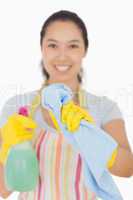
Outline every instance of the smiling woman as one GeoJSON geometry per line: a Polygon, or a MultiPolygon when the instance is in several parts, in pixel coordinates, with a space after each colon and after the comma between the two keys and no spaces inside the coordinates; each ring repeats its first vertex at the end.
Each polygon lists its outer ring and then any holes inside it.
{"type": "MultiPolygon", "coordinates": [[[[21,192],[19,196],[19,200],[65,200],[93,200],[98,198],[96,197],[103,197],[102,199],[110,200],[111,199],[122,200],[117,189],[114,192],[113,188],[114,184],[110,185],[112,188],[105,192],[103,187],[102,190],[93,179],[91,187],[88,183],[90,179],[86,183],[85,178],[84,160],[79,151],[76,150],[72,144],[70,144],[65,135],[58,131],[48,110],[42,106],[41,98],[43,89],[51,84],[58,83],[63,83],[71,89],[73,94],[73,109],[68,109],[64,111],[66,118],[65,118],[67,128],[75,119],[80,123],[82,118],[80,113],[86,113],[93,118],[97,127],[105,130],[107,135],[112,137],[112,140],[116,143],[118,148],[111,152],[110,156],[107,160],[112,165],[107,165],[108,162],[104,163],[106,172],[110,172],[116,176],[129,177],[133,175],[133,156],[126,135],[122,113],[116,103],[105,97],[97,96],[88,92],[82,88],[83,72],[83,68],[82,64],[87,52],[89,44],[86,26],[82,20],[77,14],[70,11],[62,10],[51,15],[44,23],[40,32],[41,62],[41,67],[44,77],[44,82],[39,90],[24,94],[25,95],[18,95],[8,100],[2,110],[0,118],[0,128],[6,123],[8,117],[14,113],[18,112],[19,108],[23,106],[27,106],[34,120],[38,122],[38,128],[36,131],[36,136],[33,140],[33,147],[35,149],[39,164],[40,175],[38,180],[38,184],[34,190],[27,192],[21,192]]],[[[0,164],[0,189],[0,196],[7,197],[10,193],[5,185],[3,175],[4,172],[2,164],[0,164]]],[[[94,151],[86,152],[86,155],[92,155],[98,148],[99,140],[95,140],[97,145],[90,144],[94,147],[94,151]]],[[[97,157],[99,167],[102,162],[106,153],[105,149],[101,148],[103,151],[102,156],[97,157]]],[[[90,139],[90,138],[85,141],[86,148],[90,139]]],[[[56,93],[53,92],[53,101],[54,101],[56,93]]],[[[93,166],[98,169],[97,165],[93,162],[93,166]]],[[[1,141],[1,147],[2,145],[4,141],[1,141]]],[[[104,181],[112,180],[111,178],[104,181]]],[[[83,150],[85,145],[82,145],[83,150]]],[[[110,188],[107,185],[106,189],[110,188]]],[[[89,161],[91,164],[92,160],[89,161]]]]}
{"type": "Polygon", "coordinates": [[[42,55],[44,66],[50,77],[48,80],[48,83],[64,82],[68,84],[68,85],[72,87],[73,85],[73,90],[77,90],[74,87],[78,85],[78,81],[77,77],[80,71],[81,64],[82,60],[85,55],[85,51],[84,42],[81,33],[78,28],[73,22],[63,21],[59,21],[52,23],[47,29],[46,35],[42,41],[42,45],[41,47],[42,51],[42,55]],[[63,36],[67,35],[67,38],[63,36]]]}
{"type": "Polygon", "coordinates": [[[77,91],[77,86],[81,81],[82,83],[82,76],[83,70],[82,65],[82,61],[86,54],[88,47],[88,40],[87,31],[85,26],[82,20],[74,13],[65,11],[60,11],[62,12],[55,13],[47,19],[42,28],[41,33],[41,37],[40,41],[42,53],[42,70],[48,81],[48,83],[60,82],[64,82],[65,81],[69,86],[70,84],[72,89],[77,91]]]}

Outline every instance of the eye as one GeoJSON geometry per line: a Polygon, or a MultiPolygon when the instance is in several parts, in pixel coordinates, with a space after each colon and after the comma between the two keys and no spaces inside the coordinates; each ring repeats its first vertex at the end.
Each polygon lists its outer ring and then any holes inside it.
{"type": "Polygon", "coordinates": [[[78,45],[74,44],[71,44],[73,45],[70,45],[70,48],[74,49],[72,48],[78,48],[78,45]]]}
{"type": "Polygon", "coordinates": [[[56,48],[58,46],[55,44],[49,44],[48,47],[52,48],[56,48]]]}

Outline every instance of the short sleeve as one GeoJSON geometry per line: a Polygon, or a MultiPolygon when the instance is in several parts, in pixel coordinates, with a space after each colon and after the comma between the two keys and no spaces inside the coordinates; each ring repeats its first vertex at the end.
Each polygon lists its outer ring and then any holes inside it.
{"type": "Polygon", "coordinates": [[[12,96],[14,97],[9,98],[5,103],[0,112],[0,129],[6,122],[8,117],[12,114],[17,111],[16,96],[12,96]]]}
{"type": "Polygon", "coordinates": [[[32,93],[28,93],[17,95],[16,95],[8,99],[5,103],[0,112],[0,128],[5,124],[9,116],[13,114],[14,113],[18,112],[18,111],[21,106],[25,106],[25,105],[29,106],[30,105],[32,100],[36,93],[37,92],[30,92],[32,93]]]}
{"type": "Polygon", "coordinates": [[[100,104],[100,108],[101,122],[101,126],[105,125],[108,122],[114,119],[122,119],[124,118],[123,114],[118,105],[115,101],[112,100],[105,96],[103,96],[102,98],[101,96],[100,104]]]}

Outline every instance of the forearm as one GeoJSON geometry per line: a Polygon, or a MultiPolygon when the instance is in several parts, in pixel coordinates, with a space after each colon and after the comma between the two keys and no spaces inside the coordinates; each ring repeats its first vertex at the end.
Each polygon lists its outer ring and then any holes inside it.
{"type": "Polygon", "coordinates": [[[4,174],[4,167],[0,162],[0,197],[5,198],[7,198],[12,192],[7,190],[6,185],[5,187],[4,174]]]}
{"type": "Polygon", "coordinates": [[[122,147],[119,147],[118,150],[117,156],[114,164],[109,170],[113,175],[121,177],[131,177],[133,174],[133,153],[126,149],[122,147]]]}
{"type": "MultiPolygon", "coordinates": [[[[4,167],[2,163],[0,161],[0,197],[5,198],[7,198],[12,192],[13,191],[8,191],[5,185],[4,174],[4,167]]],[[[1,148],[1,143],[2,145],[1,137],[0,139],[0,150],[1,148]]]]}

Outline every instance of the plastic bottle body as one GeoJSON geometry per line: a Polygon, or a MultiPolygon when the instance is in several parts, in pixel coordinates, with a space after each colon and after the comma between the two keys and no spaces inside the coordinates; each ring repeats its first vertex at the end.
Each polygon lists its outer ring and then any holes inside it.
{"type": "Polygon", "coordinates": [[[38,161],[36,155],[36,154],[30,143],[31,142],[26,142],[16,145],[10,149],[7,160],[5,166],[5,182],[6,186],[9,190],[22,191],[28,191],[33,190],[36,186],[38,181],[39,171],[38,161]]]}

